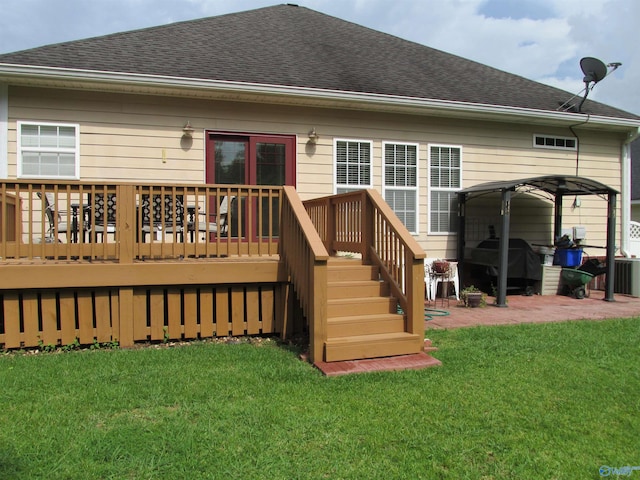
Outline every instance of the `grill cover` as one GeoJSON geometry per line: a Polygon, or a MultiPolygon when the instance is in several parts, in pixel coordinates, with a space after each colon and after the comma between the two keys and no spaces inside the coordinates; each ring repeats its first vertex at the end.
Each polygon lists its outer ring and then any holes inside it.
{"type": "MultiPolygon", "coordinates": [[[[518,279],[528,281],[536,281],[541,280],[542,272],[541,261],[539,255],[534,252],[529,244],[523,239],[514,238],[509,240],[507,279],[518,279]]],[[[477,247],[471,250],[471,254],[470,263],[474,265],[484,267],[485,274],[494,277],[498,277],[499,251],[499,239],[487,239],[480,242],[477,247]]],[[[479,273],[477,268],[474,273],[479,273]]]]}

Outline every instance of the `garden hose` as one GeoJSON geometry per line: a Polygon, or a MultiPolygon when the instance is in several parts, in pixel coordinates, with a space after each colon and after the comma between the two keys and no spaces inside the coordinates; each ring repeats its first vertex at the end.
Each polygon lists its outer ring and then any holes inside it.
{"type": "Polygon", "coordinates": [[[425,321],[429,321],[433,319],[433,317],[440,316],[449,316],[450,312],[446,310],[439,310],[425,307],[424,312],[424,317],[425,321]]]}
{"type": "MultiPolygon", "coordinates": [[[[433,320],[433,317],[440,316],[449,316],[450,312],[446,310],[441,310],[424,307],[424,320],[427,321],[433,320]]],[[[397,314],[404,314],[404,312],[398,304],[397,309],[397,314]]]]}

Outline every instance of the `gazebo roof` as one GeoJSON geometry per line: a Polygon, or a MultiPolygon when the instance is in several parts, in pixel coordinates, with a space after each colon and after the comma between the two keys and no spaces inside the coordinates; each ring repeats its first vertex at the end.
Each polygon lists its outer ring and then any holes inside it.
{"type": "Polygon", "coordinates": [[[549,176],[543,176],[513,180],[490,182],[480,184],[461,190],[458,194],[488,193],[506,190],[541,190],[552,195],[606,195],[612,193],[619,193],[618,191],[606,185],[594,180],[588,178],[577,176],[547,175],[549,176]]]}

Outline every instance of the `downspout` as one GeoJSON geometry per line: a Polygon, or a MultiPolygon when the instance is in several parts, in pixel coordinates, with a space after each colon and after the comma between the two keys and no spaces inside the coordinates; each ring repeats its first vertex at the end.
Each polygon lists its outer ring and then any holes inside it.
{"type": "MultiPolygon", "coordinates": [[[[632,257],[628,250],[629,242],[629,223],[631,219],[631,193],[632,189],[631,182],[631,143],[640,137],[640,127],[634,132],[629,134],[622,145],[621,152],[621,218],[621,243],[620,250],[622,255],[626,258],[632,257]]],[[[635,160],[640,162],[640,159],[635,160]]]]}

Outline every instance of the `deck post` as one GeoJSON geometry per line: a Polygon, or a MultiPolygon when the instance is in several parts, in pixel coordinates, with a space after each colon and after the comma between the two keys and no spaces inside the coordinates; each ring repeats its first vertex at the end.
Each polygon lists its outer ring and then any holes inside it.
{"type": "Polygon", "coordinates": [[[405,254],[405,263],[407,283],[407,305],[408,309],[407,313],[407,333],[420,334],[424,337],[424,294],[425,290],[424,277],[424,260],[416,258],[408,248],[405,254]]]}
{"type": "Polygon", "coordinates": [[[133,320],[134,315],[133,288],[131,287],[123,287],[119,289],[119,308],[118,319],[120,323],[119,327],[120,337],[118,341],[121,347],[131,347],[134,345],[133,320]]]}
{"type": "Polygon", "coordinates": [[[324,243],[326,249],[330,255],[335,255],[336,251],[334,247],[336,240],[336,220],[336,208],[334,203],[331,198],[327,198],[326,203],[326,238],[322,239],[324,243]]]}
{"type": "Polygon", "coordinates": [[[284,341],[288,336],[291,329],[289,325],[291,318],[289,305],[290,289],[288,283],[277,284],[275,295],[275,330],[280,332],[280,338],[284,341]]]}
{"type": "Polygon", "coordinates": [[[324,361],[324,347],[327,337],[327,303],[328,299],[327,290],[328,283],[327,270],[327,259],[322,260],[318,260],[311,266],[313,282],[310,291],[312,298],[311,304],[313,312],[312,314],[313,318],[309,320],[310,352],[310,362],[324,361]]]}
{"type": "Polygon", "coordinates": [[[361,225],[362,231],[361,252],[363,261],[368,264],[371,263],[371,249],[374,245],[374,210],[369,196],[366,190],[363,189],[361,202],[362,208],[361,216],[362,215],[361,225]]]}
{"type": "Polygon", "coordinates": [[[133,264],[136,229],[136,212],[135,189],[134,185],[120,185],[117,192],[118,206],[116,213],[117,217],[117,224],[120,226],[119,231],[119,263],[124,264],[133,264]]]}

